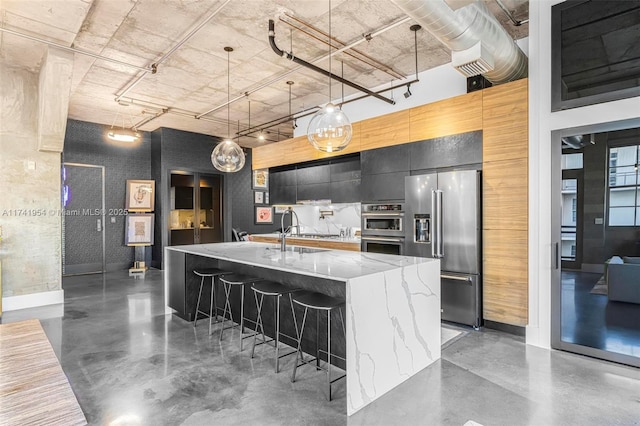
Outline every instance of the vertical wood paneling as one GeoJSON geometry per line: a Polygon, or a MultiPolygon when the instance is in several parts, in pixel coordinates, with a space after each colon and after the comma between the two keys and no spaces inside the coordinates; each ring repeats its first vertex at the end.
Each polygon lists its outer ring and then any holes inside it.
{"type": "Polygon", "coordinates": [[[498,322],[521,326],[528,324],[528,106],[527,83],[525,79],[483,90],[483,279],[483,307],[485,319],[498,322]]]}
{"type": "Polygon", "coordinates": [[[482,130],[482,92],[478,91],[448,99],[424,105],[410,109],[410,130],[409,141],[418,141],[473,131],[482,130]]]}

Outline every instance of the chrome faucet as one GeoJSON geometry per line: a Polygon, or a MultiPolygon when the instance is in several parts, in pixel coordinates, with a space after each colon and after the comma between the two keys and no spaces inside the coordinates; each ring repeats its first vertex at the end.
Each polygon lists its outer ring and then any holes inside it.
{"type": "Polygon", "coordinates": [[[296,213],[292,209],[291,207],[287,207],[289,208],[283,212],[281,219],[281,251],[286,251],[286,237],[288,233],[290,234],[293,227],[297,228],[299,234],[299,219],[296,213]],[[290,221],[290,225],[285,231],[284,224],[284,219],[288,213],[291,217],[290,221]],[[293,225],[293,220],[294,216],[296,220],[296,226],[293,225]]]}

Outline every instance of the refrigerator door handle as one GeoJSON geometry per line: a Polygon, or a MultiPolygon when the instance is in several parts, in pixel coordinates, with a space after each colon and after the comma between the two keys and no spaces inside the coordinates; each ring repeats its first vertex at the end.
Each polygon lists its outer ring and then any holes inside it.
{"type": "Polygon", "coordinates": [[[436,191],[432,189],[431,203],[431,207],[432,217],[431,222],[432,232],[431,239],[432,237],[431,246],[431,258],[437,258],[437,254],[436,249],[438,238],[437,231],[436,206],[437,202],[436,197],[436,191]]]}
{"type": "Polygon", "coordinates": [[[435,217],[435,233],[436,239],[435,244],[435,255],[432,257],[439,258],[444,258],[443,229],[443,190],[433,190],[432,203],[435,199],[435,208],[432,210],[435,217]]]}

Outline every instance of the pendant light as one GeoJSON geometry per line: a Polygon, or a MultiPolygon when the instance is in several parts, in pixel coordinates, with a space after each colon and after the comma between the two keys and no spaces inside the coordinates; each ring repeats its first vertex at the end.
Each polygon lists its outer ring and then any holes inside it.
{"type": "Polygon", "coordinates": [[[217,144],[211,155],[211,160],[214,167],[218,170],[224,172],[236,172],[242,169],[245,163],[245,156],[243,150],[237,143],[232,140],[230,130],[230,59],[229,55],[234,49],[230,47],[225,47],[224,49],[227,53],[228,65],[227,73],[228,93],[227,114],[228,132],[227,139],[217,144]]]}
{"type": "Polygon", "coordinates": [[[352,137],[352,127],[349,120],[342,110],[335,106],[331,101],[331,54],[332,46],[331,25],[331,1],[329,0],[329,103],[319,110],[311,119],[307,128],[307,136],[309,141],[317,150],[325,152],[335,152],[340,151],[347,147],[352,137]]]}
{"type": "Polygon", "coordinates": [[[140,135],[134,125],[130,116],[130,120],[131,128],[125,128],[124,118],[124,114],[117,112],[110,129],[107,133],[107,137],[112,140],[118,142],[127,142],[132,143],[137,141],[140,139],[140,135]],[[122,123],[121,127],[116,126],[116,122],[119,116],[122,118],[122,123]]]}

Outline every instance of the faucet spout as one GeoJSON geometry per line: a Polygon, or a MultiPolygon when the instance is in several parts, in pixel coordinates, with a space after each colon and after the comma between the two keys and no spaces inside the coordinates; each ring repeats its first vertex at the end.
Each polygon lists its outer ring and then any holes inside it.
{"type": "Polygon", "coordinates": [[[291,234],[292,228],[297,228],[299,234],[299,219],[297,215],[290,206],[288,209],[283,212],[281,219],[281,251],[286,251],[286,237],[291,234]],[[285,216],[291,215],[290,222],[290,226],[285,229],[284,224],[285,216]],[[294,216],[295,218],[296,225],[293,225],[293,220],[294,216]]]}

